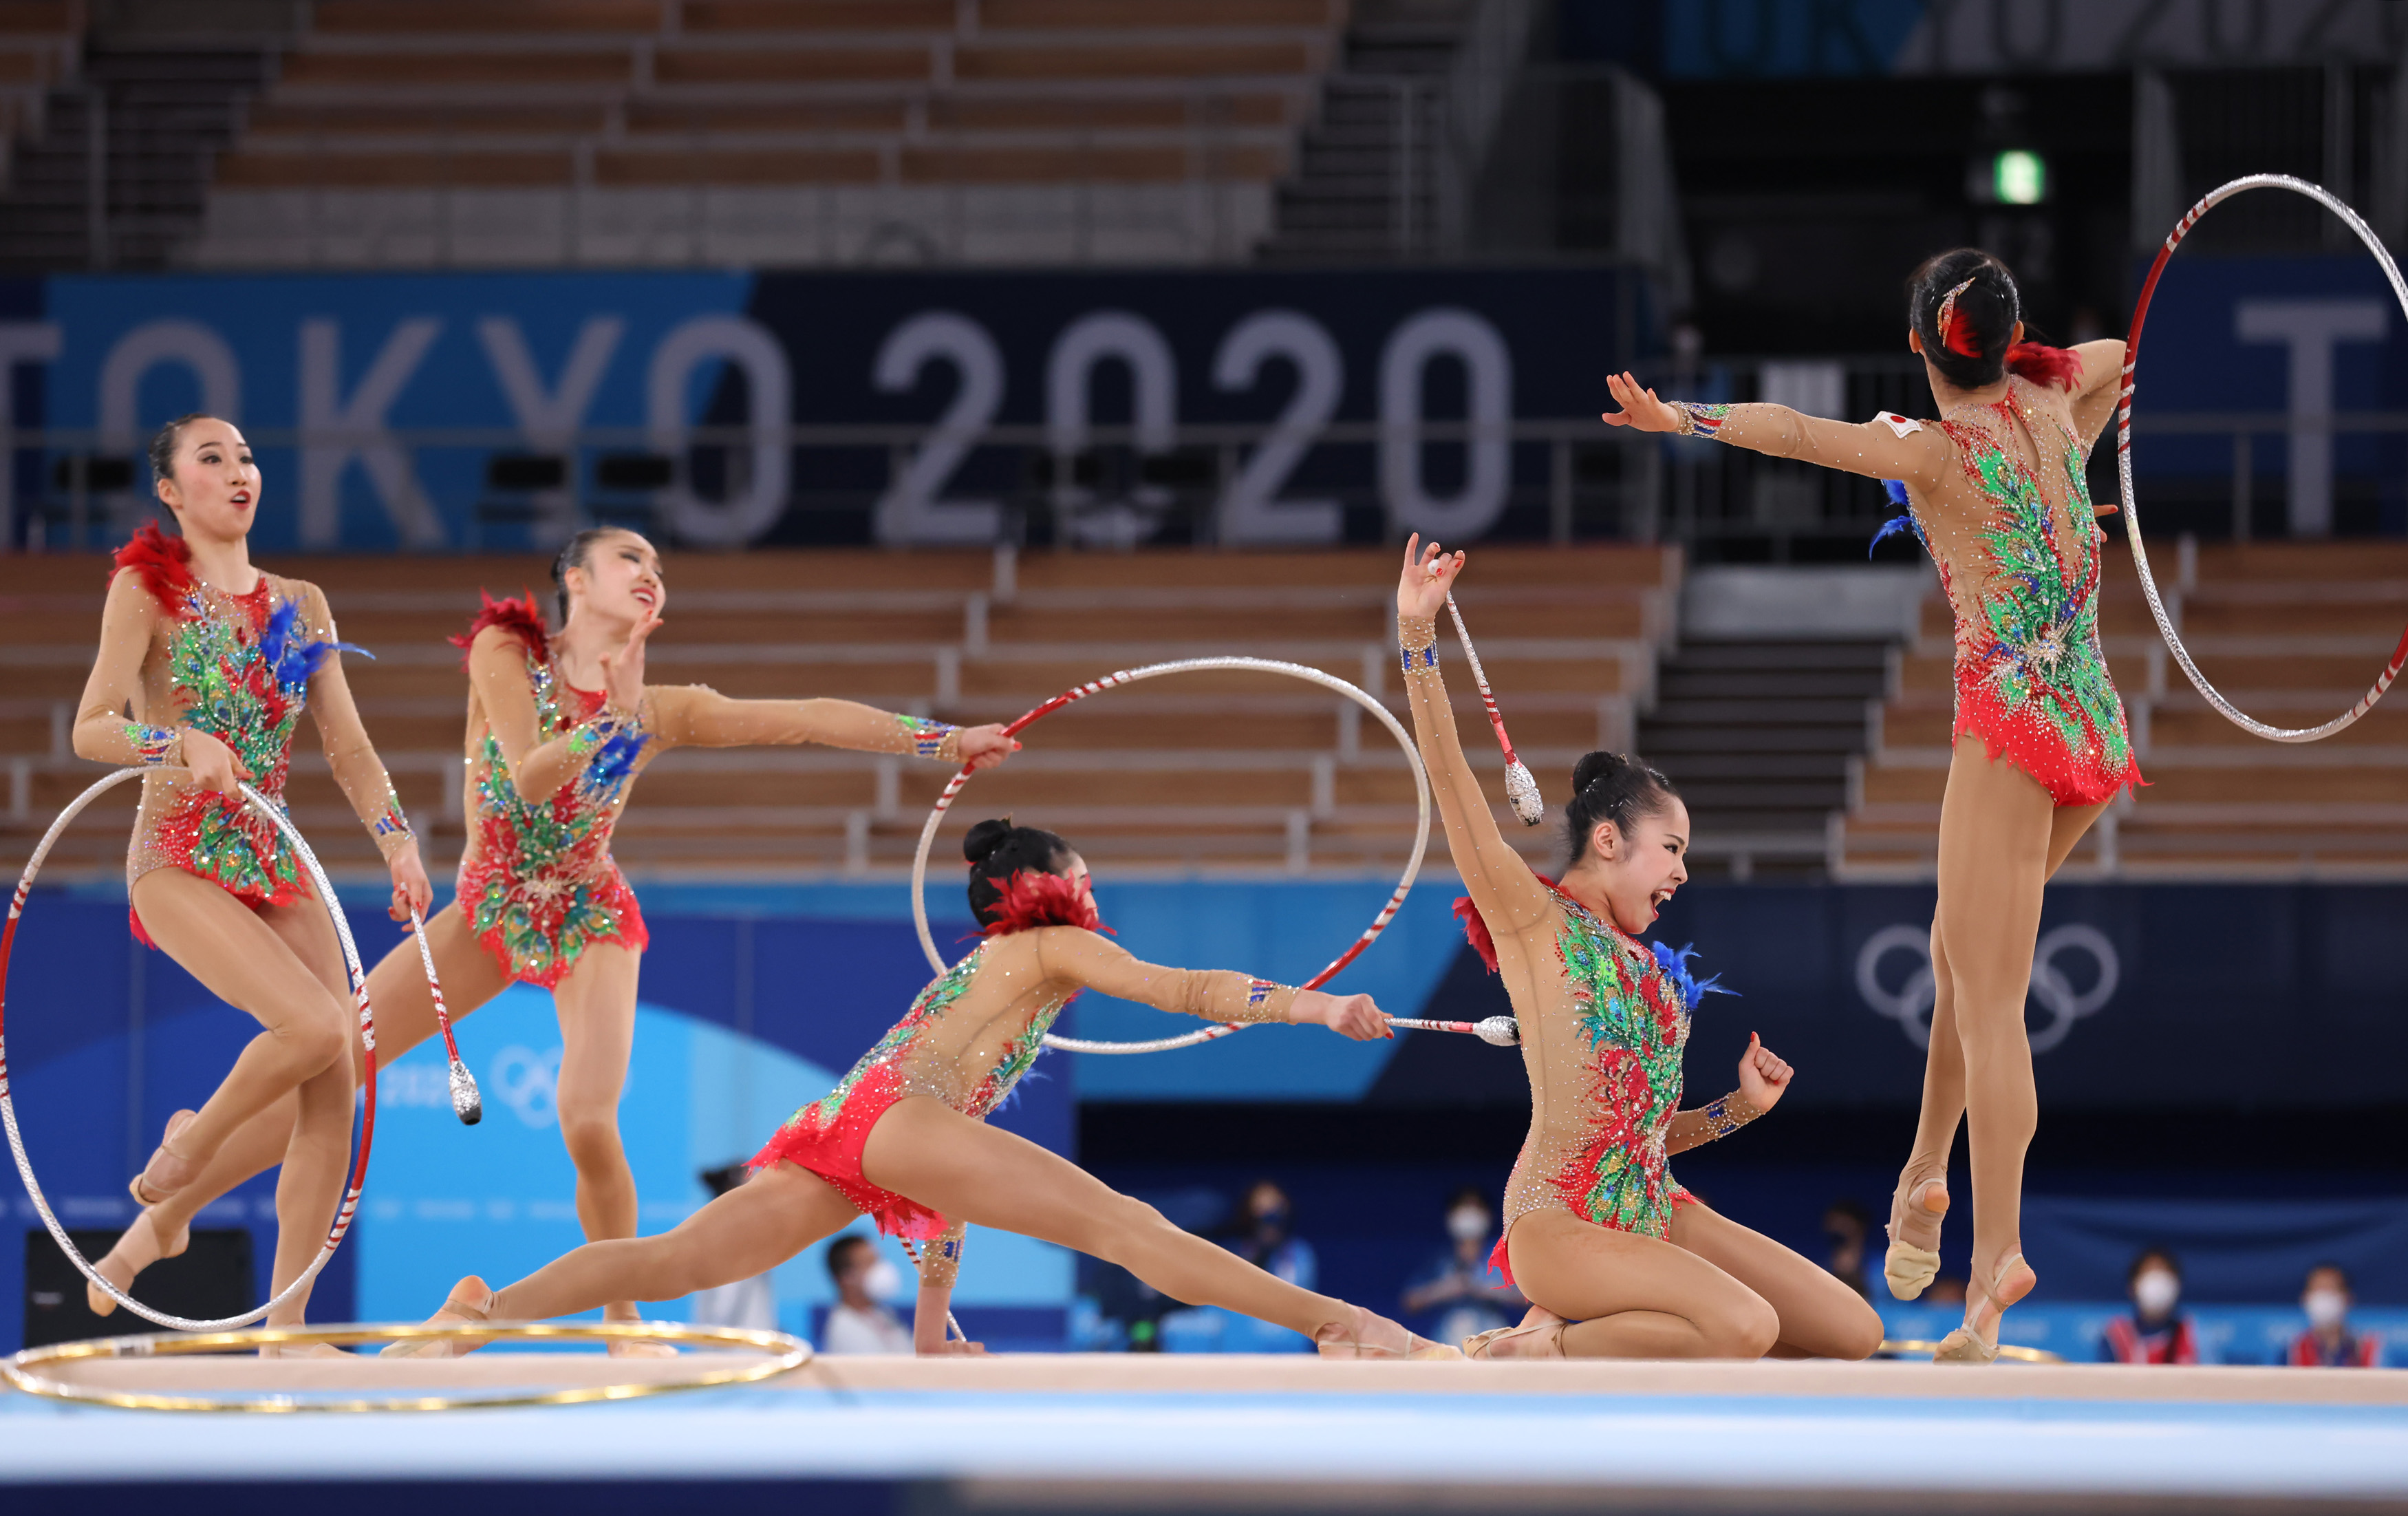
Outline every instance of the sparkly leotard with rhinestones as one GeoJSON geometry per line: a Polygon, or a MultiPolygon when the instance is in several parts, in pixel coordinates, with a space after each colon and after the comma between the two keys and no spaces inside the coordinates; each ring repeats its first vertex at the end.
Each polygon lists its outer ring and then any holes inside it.
{"type": "Polygon", "coordinates": [[[2109,416],[2115,390],[2103,382],[2073,396],[2010,373],[2000,400],[1960,404],[1934,426],[1885,413],[1862,426],[1829,421],[1772,404],[1684,405],[1695,433],[1748,449],[1902,483],[1915,527],[1938,566],[1954,616],[1956,709],[1953,736],[1976,735],[1992,759],[2004,758],[2037,780],[2058,806],[2100,805],[2143,781],[2097,630],[2102,534],[2085,478],[2089,447],[2109,416]]]}
{"type": "Polygon", "coordinates": [[[1470,892],[1466,924],[1475,946],[1503,980],[1516,1016],[1531,1101],[1531,1125],[1505,1192],[1503,1231],[1491,1262],[1512,1278],[1506,1250],[1515,1221],[1541,1210],[1564,1210],[1599,1226],[1663,1238],[1688,1195],[1670,1176],[1667,1158],[1739,1125],[1723,1115],[1724,1102],[1681,1111],[1682,1059],[1697,1001],[1706,989],[1685,969],[1687,952],[1642,943],[1535,874],[1506,841],[1458,740],[1429,619],[1399,617],[1407,688],[1418,742],[1455,865],[1470,892]]]}
{"type": "MultiPolygon", "coordinates": [[[[283,811],[293,737],[305,706],[318,725],[334,777],[388,859],[411,838],[386,772],[366,736],[334,657],[339,647],[324,597],[313,585],[261,572],[249,593],[231,593],[193,575],[182,542],[148,527],[118,555],[101,650],[77,721],[77,751],[106,761],[154,767],[182,762],[180,728],[205,732],[222,741],[251,773],[251,786],[283,811]]],[[[182,772],[146,773],[127,860],[128,888],[155,869],[175,868],[212,882],[254,909],[310,897],[310,887],[295,851],[276,826],[236,795],[200,790],[182,772]]],[[[131,925],[146,941],[137,914],[131,925]]]]}
{"type": "Polygon", "coordinates": [[[1977,735],[1993,759],[2003,756],[2041,783],[2059,806],[2100,805],[2142,780],[2120,701],[2107,669],[2098,627],[2101,533],[2085,479],[2086,454],[2061,403],[2049,404],[2049,392],[2011,375],[2006,396],[1995,403],[1959,406],[1940,422],[1970,482],[1990,508],[1981,513],[1946,510],[1909,494],[1918,529],[1933,554],[1954,616],[1956,708],[1953,735],[1977,735]],[[2013,444],[2017,422],[2041,456],[2034,469],[2013,444]]]}
{"type": "Polygon", "coordinates": [[[640,951],[649,941],[636,896],[610,853],[611,839],[638,773],[663,752],[676,747],[817,744],[881,753],[943,758],[954,727],[835,700],[734,700],[705,686],[646,686],[637,713],[610,712],[601,693],[576,688],[559,674],[541,614],[529,600],[488,601],[466,633],[452,640],[463,649],[471,684],[466,745],[468,839],[459,870],[459,902],[480,941],[512,980],[555,988],[594,945],[617,944],[640,951]]]}
{"type": "Polygon", "coordinates": [[[823,1099],[802,1107],[750,1162],[755,1168],[788,1160],[824,1178],[891,1235],[934,1238],[949,1229],[945,1219],[926,1206],[872,1183],[862,1170],[862,1152],[875,1122],[897,1102],[912,1096],[928,1096],[974,1119],[983,1119],[1000,1105],[1040,1053],[1045,1033],[1068,1001],[1083,989],[1217,1022],[1285,1020],[1297,991],[1233,972],[1179,970],[1144,963],[1089,929],[1050,924],[990,938],[922,991],[907,1013],[823,1099]]]}

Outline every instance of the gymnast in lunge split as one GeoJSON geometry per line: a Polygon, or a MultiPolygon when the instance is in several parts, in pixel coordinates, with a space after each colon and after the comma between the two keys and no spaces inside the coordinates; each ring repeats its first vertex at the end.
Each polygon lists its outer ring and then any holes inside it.
{"type": "Polygon", "coordinates": [[[2107,804],[2142,778],[2097,632],[2101,533],[2085,479],[2088,451],[2113,413],[2125,344],[2109,339],[2065,351],[2027,342],[2015,282],[1996,257],[1967,248],[1928,259],[1908,281],[1908,346],[1922,356],[1942,419],[1929,425],[1885,413],[1861,426],[1809,417],[1775,404],[1667,405],[1626,373],[1608,382],[1623,411],[1603,419],[1648,431],[1693,435],[1888,481],[1907,513],[1891,526],[1912,530],[1932,555],[1955,617],[1956,719],[1938,841],[1938,903],[1929,945],[1936,993],[1918,1135],[1894,1196],[1885,1277],[1899,1298],[1916,1297],[1935,1274],[1949,1155],[1960,1119],[1969,1124],[1975,1226],[1966,1317],[1934,1354],[1942,1362],[1992,1362],[2001,1314],[2037,1284],[2019,1245],[2023,1159],[2037,1125],[2037,1105],[2024,1014],[2044,886],[2107,804]]]}
{"type": "MultiPolygon", "coordinates": [[[[179,526],[172,538],[147,525],[115,556],[99,647],[72,732],[75,753],[91,760],[148,767],[127,861],[131,930],[262,1026],[216,1090],[196,1111],[179,1111],[131,1191],[143,1206],[193,1209],[222,1191],[208,1177],[228,1153],[243,1154],[244,1177],[281,1162],[272,1292],[299,1280],[335,1219],[349,1157],[355,1073],[344,1050],[357,1036],[350,983],[336,931],[290,843],[237,792],[242,780],[281,808],[294,729],[305,708],[312,716],[336,780],[389,865],[394,918],[427,907],[431,891],[412,834],[347,688],[327,599],[315,585],[266,573],[251,563],[247,539],[261,501],[262,475],[240,431],[221,418],[193,414],[167,425],[149,449],[156,495],[179,526]]],[[[308,1297],[304,1288],[265,1318],[270,1327],[298,1324],[308,1297]]],[[[125,1234],[131,1247],[156,1257],[146,1209],[125,1234]]],[[[115,1302],[93,1287],[94,1310],[113,1310],[115,1302]]],[[[166,1252],[182,1251],[180,1221],[166,1252]]],[[[109,1276],[130,1285],[133,1269],[109,1276]]]]}
{"type": "MultiPolygon", "coordinates": [[[[631,1053],[640,958],[648,938],[637,899],[609,853],[610,838],[640,770],[670,747],[815,744],[991,768],[1020,745],[992,725],[965,729],[838,700],[734,700],[703,686],[648,686],[644,651],[667,601],[661,563],[652,544],[634,531],[607,527],[579,533],[557,556],[553,572],[563,627],[552,633],[530,599],[488,601],[459,644],[470,683],[466,748],[468,835],[455,900],[425,924],[450,1015],[465,1017],[516,982],[550,989],[556,1002],[565,1051],[557,1078],[558,1124],[578,1175],[575,1204],[589,1238],[632,1237],[638,1222],[637,1191],[618,1136],[617,1109],[631,1053]]],[[[122,1286],[156,1258],[180,1251],[197,1208],[279,1161],[294,1126],[290,1103],[259,1111],[193,1181],[138,1220],[97,1267],[122,1286]]],[[[390,1062],[437,1032],[437,1015],[414,944],[404,942],[369,975],[380,1058],[390,1062]]],[[[607,1316],[635,1320],[633,1301],[616,1301],[607,1316]]],[[[652,1345],[613,1341],[612,1351],[641,1354],[652,1345]]],[[[90,1293],[96,1312],[111,1305],[95,1287],[90,1293]]]]}
{"type": "MultiPolygon", "coordinates": [[[[1114,1191],[1064,1158],[984,1122],[1038,1057],[1047,1030],[1068,1001],[1085,989],[1217,1022],[1311,1022],[1360,1041],[1392,1034],[1372,999],[1293,989],[1235,972],[1168,969],[1140,961],[1103,937],[1083,860],[1052,832],[988,819],[967,834],[969,905],[984,934],[980,946],[935,980],[826,1097],[799,1110],[754,1157],[755,1179],[715,1199],[669,1233],[645,1238],[593,1241],[499,1292],[474,1277],[462,1279],[429,1324],[546,1320],[624,1299],[667,1301],[766,1271],[867,1213],[888,1234],[925,1241],[914,1342],[922,1353],[981,1352],[975,1344],[947,1341],[944,1323],[966,1222],[1034,1236],[1119,1264],[1173,1300],[1236,1310],[1305,1334],[1329,1357],[1456,1358],[1372,1312],[1295,1286],[1170,1223],[1151,1206],[1114,1191]]],[[[441,1339],[386,1350],[431,1356],[465,1350],[463,1339],[441,1339]]]]}
{"type": "Polygon", "coordinates": [[[1790,1067],[1752,1035],[1732,1093],[1682,1111],[1682,1061],[1693,1012],[1713,981],[1697,982],[1682,951],[1638,939],[1686,876],[1689,818],[1665,776],[1615,753],[1589,753],[1576,768],[1567,814],[1570,859],[1560,884],[1535,874],[1506,842],[1460,744],[1438,657],[1436,619],[1466,561],[1414,538],[1408,546],[1398,593],[1399,643],[1418,744],[1468,897],[1457,904],[1473,945],[1503,981],[1516,1014],[1533,1107],[1528,1135],[1505,1191],[1504,1230],[1491,1260],[1534,1306],[1520,1326],[1483,1332],[1463,1344],[1469,1357],[1869,1357],[1884,1337],[1880,1319],[1842,1282],[1802,1256],[1714,1212],[1671,1180],[1667,1156],[1727,1135],[1770,1110],[1789,1086],[1790,1067]]]}

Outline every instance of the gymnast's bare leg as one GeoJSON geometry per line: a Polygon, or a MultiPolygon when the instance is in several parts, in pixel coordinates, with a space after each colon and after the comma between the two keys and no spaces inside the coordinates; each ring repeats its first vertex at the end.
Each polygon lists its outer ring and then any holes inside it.
{"type": "MultiPolygon", "coordinates": [[[[155,1262],[185,1251],[192,1220],[206,1206],[260,1173],[283,1162],[295,1136],[301,1108],[297,1093],[286,1093],[242,1122],[190,1182],[140,1214],[94,1268],[129,1292],[137,1275],[155,1262]]],[[[438,1031],[432,996],[413,936],[406,936],[369,973],[367,980],[380,1062],[387,1066],[438,1031]]],[[[427,937],[452,1019],[456,1022],[495,997],[510,982],[469,931],[455,902],[426,920],[427,937]]],[[[285,908],[276,916],[270,929],[285,938],[284,921],[315,922],[332,957],[313,960],[312,975],[340,1000],[355,1087],[365,1061],[338,948],[323,907],[313,901],[285,908]]],[[[108,1314],[116,1304],[95,1286],[87,1285],[88,1302],[96,1314],[108,1314]]]]}
{"type": "MultiPolygon", "coordinates": [[[[1403,1328],[1357,1307],[1288,1284],[1209,1241],[1174,1227],[1153,1207],[1116,1192],[1060,1156],[922,1096],[899,1101],[879,1119],[864,1149],[864,1171],[871,1182],[961,1220],[1041,1238],[1122,1265],[1163,1293],[1188,1304],[1224,1307],[1303,1333],[1331,1354],[1385,1350],[1401,1357],[1412,1340],[1403,1328]]],[[[482,1281],[464,1278],[430,1325],[479,1320],[540,1320],[586,1310],[619,1299],[666,1300],[762,1272],[849,1223],[858,1211],[830,1186],[789,1162],[780,1162],[748,1183],[713,1201],[668,1234],[589,1243],[483,1301],[482,1281]]]]}
{"type": "MultiPolygon", "coordinates": [[[[1929,946],[1935,994],[1921,1110],[1914,1145],[1893,1198],[1891,1241],[1884,1267],[1892,1293],[1902,1300],[1917,1298],[1937,1272],[1942,1219],[1949,1206],[1946,1179],[1955,1136],[1966,1111],[1964,1047],[1956,1017],[1956,983],[1936,916],[1929,946]]],[[[2051,880],[2106,806],[2055,807],[2048,844],[2045,875],[2051,880]]]]}

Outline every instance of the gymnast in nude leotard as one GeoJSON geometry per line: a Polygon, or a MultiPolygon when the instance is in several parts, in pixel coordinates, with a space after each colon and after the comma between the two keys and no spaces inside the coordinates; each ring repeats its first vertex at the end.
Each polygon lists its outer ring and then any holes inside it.
{"type": "Polygon", "coordinates": [[[1466,558],[1409,543],[1398,593],[1399,645],[1419,748],[1468,898],[1456,904],[1474,946],[1502,979],[1516,1014],[1531,1099],[1531,1125],[1505,1192],[1505,1229],[1491,1260],[1533,1305],[1520,1327],[1482,1333],[1463,1345],[1469,1357],[1868,1357],[1883,1339],[1879,1318],[1842,1282],[1806,1259],[1703,1205],[1670,1178],[1669,1156],[1725,1136],[1771,1108],[1789,1085],[1790,1067],[1751,1035],[1733,1092],[1683,1111],[1683,1060],[1693,1014],[1714,981],[1698,982],[1686,965],[1690,953],[1639,939],[1685,877],[1688,816],[1675,789],[1658,772],[1613,753],[1589,753],[1576,768],[1567,818],[1571,858],[1560,883],[1537,875],[1506,843],[1459,742],[1437,652],[1435,621],[1466,558]]]}
{"type": "MultiPolygon", "coordinates": [[[[551,632],[531,600],[489,601],[457,643],[470,684],[466,747],[468,836],[455,900],[426,923],[450,1016],[466,1017],[516,982],[547,988],[556,1000],[564,1047],[555,1097],[562,1136],[577,1170],[577,1212],[589,1238],[633,1236],[638,1217],[635,1183],[619,1139],[616,1112],[632,1047],[640,956],[649,940],[637,899],[611,856],[609,843],[640,770],[672,747],[816,744],[990,768],[1018,747],[995,726],[962,728],[839,700],[734,700],[703,686],[648,685],[643,652],[668,594],[657,553],[638,533],[608,527],[577,535],[554,562],[562,628],[551,632]]],[[[121,1282],[181,1248],[197,1207],[277,1162],[292,1113],[270,1109],[226,1145],[197,1182],[140,1219],[99,1266],[121,1282]]],[[[380,1058],[390,1062],[437,1032],[434,1008],[414,943],[401,943],[369,975],[380,1058]]],[[[610,1319],[635,1319],[633,1301],[612,1302],[610,1319]]],[[[614,1352],[645,1352],[646,1346],[616,1341],[614,1352]]]]}
{"type": "Polygon", "coordinates": [[[2024,1013],[2044,885],[2107,803],[2142,778],[2097,633],[2101,534],[2085,480],[2087,454],[2112,413],[2124,344],[2105,339],[2065,351],[2027,342],[2014,280],[1996,258],[1968,248],[1931,258],[1909,281],[1909,346],[1923,356],[1942,420],[1928,425],[1887,414],[1859,426],[1812,418],[1777,405],[1667,405],[1626,373],[1609,382],[1624,411],[1604,419],[1651,431],[1684,433],[1895,482],[1910,511],[1905,520],[1935,559],[1955,616],[1955,738],[1939,833],[1939,897],[1929,948],[1937,989],[1918,1136],[1894,1197],[1885,1277],[1900,1298],[1914,1298],[1935,1274],[1949,1153],[1960,1118],[1969,1124],[1976,1236],[1964,1325],[1946,1336],[1936,1355],[1942,1362],[1993,1361],[2000,1315],[2037,1283],[2018,1239],[2023,1163],[2038,1116],[2024,1013]]]}
{"type": "MultiPolygon", "coordinates": [[[[1169,1222],[1152,1207],[1112,1191],[1066,1159],[984,1121],[1039,1055],[1046,1032],[1070,999],[1085,989],[1217,1022],[1310,1022],[1361,1041],[1392,1035],[1371,998],[1298,989],[1235,972],[1178,970],[1142,962],[1102,936],[1084,862],[1054,832],[989,819],[966,836],[970,906],[984,933],[980,946],[933,981],[827,1096],[799,1110],[752,1159],[756,1178],[717,1198],[666,1234],[590,1243],[497,1292],[474,1276],[461,1280],[429,1324],[545,1320],[618,1299],[667,1300],[764,1272],[867,1214],[889,1234],[926,1240],[914,1336],[921,1353],[980,1352],[977,1344],[947,1341],[944,1325],[967,1223],[1042,1238],[1122,1265],[1167,1296],[1193,1305],[1216,1305],[1290,1328],[1312,1339],[1325,1357],[1458,1358],[1366,1309],[1301,1289],[1169,1222]]],[[[386,1350],[437,1357],[466,1350],[461,1339],[437,1339],[386,1350]]]]}
{"type": "MultiPolygon", "coordinates": [[[[347,689],[328,601],[316,585],[263,572],[250,562],[247,538],[261,498],[261,474],[239,430],[219,418],[193,415],[168,425],[150,449],[157,495],[179,527],[173,538],[148,525],[116,556],[97,655],[72,735],[79,758],[162,769],[145,776],[127,866],[131,927],[224,1001],[254,1017],[263,1027],[205,1105],[171,1117],[162,1145],[130,1188],[145,1207],[193,1200],[208,1167],[254,1121],[267,1119],[265,1165],[281,1162],[272,1291],[280,1292],[308,1266],[333,1221],[348,1162],[355,1072],[344,1050],[357,1034],[349,978],[332,921],[284,836],[236,792],[242,780],[281,809],[294,731],[305,708],[316,725],[336,780],[390,866],[394,917],[428,905],[431,892],[412,834],[347,689]]],[[[307,1300],[304,1291],[267,1318],[270,1327],[297,1324],[307,1300]]]]}

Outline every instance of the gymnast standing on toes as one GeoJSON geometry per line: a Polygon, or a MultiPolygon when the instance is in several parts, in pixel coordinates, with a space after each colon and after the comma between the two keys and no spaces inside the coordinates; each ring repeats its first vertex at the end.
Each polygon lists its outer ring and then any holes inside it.
{"type": "MultiPolygon", "coordinates": [[[[466,738],[468,831],[456,900],[427,922],[427,935],[452,1017],[465,1017],[516,982],[552,989],[565,1043],[557,1095],[560,1129],[578,1173],[576,1206],[588,1238],[632,1237],[638,1221],[636,1188],[618,1136],[616,1112],[630,1057],[640,956],[648,938],[636,897],[612,859],[609,843],[638,771],[668,747],[815,744],[992,767],[1019,746],[994,726],[963,729],[837,700],[731,700],[705,687],[646,685],[645,642],[660,624],[666,595],[658,556],[645,538],[609,527],[579,533],[553,566],[563,629],[552,634],[530,600],[491,601],[461,638],[470,686],[466,738]]],[[[162,1254],[157,1239],[180,1239],[197,1208],[280,1160],[293,1124],[291,1108],[263,1110],[194,1183],[133,1228],[99,1267],[125,1282],[162,1254]]],[[[368,976],[380,1058],[390,1062],[437,1032],[434,1006],[413,942],[403,942],[368,976]]],[[[610,1346],[621,1354],[668,1350],[623,1340],[610,1346]]],[[[611,1303],[609,1319],[635,1320],[632,1300],[611,1303]]]]}
{"type": "MultiPolygon", "coordinates": [[[[255,1018],[263,1028],[199,1111],[179,1111],[131,1191],[146,1208],[191,1198],[212,1162],[261,1120],[265,1157],[247,1173],[281,1162],[272,1291],[280,1292],[305,1270],[332,1225],[348,1163],[355,1072],[344,1050],[355,1036],[356,1015],[337,935],[289,842],[238,794],[243,780],[281,808],[294,731],[304,707],[312,715],[335,777],[390,867],[394,918],[426,908],[432,893],[412,836],[347,688],[328,602],[315,585],[267,574],[251,565],[246,541],[261,496],[261,474],[240,432],[221,418],[192,415],[167,425],[149,449],[157,497],[178,521],[176,538],[148,524],[116,555],[99,647],[72,736],[78,756],[106,763],[163,768],[145,776],[128,858],[130,924],[136,937],[164,950],[215,995],[255,1018]]],[[[124,1235],[153,1257],[160,1254],[146,1209],[124,1235]]],[[[270,1327],[299,1324],[307,1291],[266,1318],[270,1327]]],[[[186,1238],[179,1221],[164,1250],[180,1253],[186,1238]]],[[[93,1288],[94,1309],[114,1309],[114,1301],[93,1288]]],[[[109,1276],[130,1286],[130,1269],[109,1276]]]]}
{"type": "MultiPolygon", "coordinates": [[[[590,1243],[497,1292],[474,1277],[461,1280],[430,1324],[552,1319],[619,1299],[667,1300],[766,1271],[867,1213],[888,1234],[926,1241],[914,1335],[920,1353],[981,1353],[978,1345],[946,1341],[946,1312],[967,1222],[1037,1237],[1119,1264],[1166,1295],[1190,1305],[1217,1305],[1312,1336],[1325,1356],[1456,1357],[1365,1309],[1300,1289],[1170,1223],[1151,1206],[1115,1192],[1068,1161],[984,1122],[1035,1060],[1059,1010],[1083,989],[1220,1022],[1280,1021],[1318,1024],[1360,1041],[1392,1034],[1369,996],[1332,996],[1225,971],[1180,971],[1141,962],[1102,937],[1084,862],[1054,833],[988,819],[968,831],[969,902],[985,941],[934,982],[825,1098],[798,1111],[751,1162],[760,1172],[663,1235],[590,1243]]],[[[447,1339],[388,1349],[445,1356],[464,1347],[447,1339]]]]}
{"type": "Polygon", "coordinates": [[[1536,874],[1506,843],[1460,744],[1436,652],[1436,622],[1466,557],[1410,541],[1398,593],[1399,645],[1419,747],[1468,897],[1456,906],[1474,946],[1503,980],[1518,1019],[1532,1103],[1531,1127],[1505,1192],[1504,1232],[1490,1260],[1534,1306],[1519,1327],[1482,1333],[1463,1344],[1469,1357],[1869,1357],[1884,1336],[1879,1318],[1840,1280],[1797,1253],[1722,1217],[1672,1182],[1666,1157],[1726,1135],[1771,1108],[1788,1086],[1791,1069],[1753,1037],[1739,1065],[1739,1090],[1699,1107],[1680,1111],[1683,1054],[1697,1000],[1713,985],[1695,982],[1681,952],[1638,940],[1685,877],[1688,815],[1670,783],[1655,771],[1613,753],[1589,753],[1575,769],[1568,818],[1571,859],[1560,885],[1536,874]]]}
{"type": "Polygon", "coordinates": [[[1626,373],[1608,382],[1624,411],[1603,419],[1650,431],[1695,435],[1897,483],[1909,513],[1887,528],[1912,529],[1932,554],[1955,617],[1956,720],[1939,836],[1939,893],[1929,948],[1936,996],[1918,1134],[1894,1196],[1885,1277],[1899,1298],[1915,1298],[1935,1274],[1949,1155],[1960,1119],[1969,1122],[1976,1234],[1965,1320],[1934,1354],[1942,1362],[1992,1362],[2000,1315],[2037,1283],[2018,1243],[2023,1158],[2036,1129],[2037,1106],[2024,1014],[2044,886],[2102,809],[2141,776],[2097,632],[2100,532],[2086,482],[2086,455],[2113,412],[2125,345],[2109,339],[2065,351],[2027,342],[2014,278],[1994,256],[1967,248],[1930,258],[1908,281],[1909,348],[1922,355],[1942,419],[1930,426],[1885,413],[1860,426],[1808,417],[1776,405],[1665,405],[1626,373]]]}

